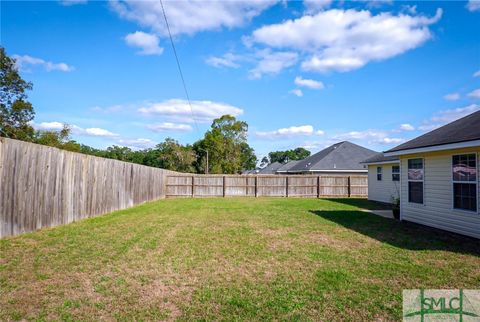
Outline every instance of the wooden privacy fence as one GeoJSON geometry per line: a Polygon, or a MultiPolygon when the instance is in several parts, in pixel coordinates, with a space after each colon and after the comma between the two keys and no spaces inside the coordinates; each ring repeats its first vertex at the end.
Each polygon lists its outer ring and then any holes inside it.
{"type": "Polygon", "coordinates": [[[15,235],[45,227],[51,227],[129,207],[140,203],[165,197],[165,175],[176,173],[166,170],[60,150],[55,148],[4,138],[0,138],[0,237],[15,235]]]}
{"type": "Polygon", "coordinates": [[[297,175],[293,176],[277,175],[191,175],[114,160],[65,151],[54,148],[0,137],[0,238],[36,230],[42,228],[55,226],[129,207],[145,202],[165,197],[215,197],[238,196],[321,197],[367,197],[367,176],[327,176],[297,175]]]}
{"type": "Polygon", "coordinates": [[[255,197],[265,196],[276,197],[367,197],[368,189],[367,180],[367,176],[351,176],[295,175],[180,175],[167,175],[166,186],[166,197],[223,197],[232,196],[255,197]]]}

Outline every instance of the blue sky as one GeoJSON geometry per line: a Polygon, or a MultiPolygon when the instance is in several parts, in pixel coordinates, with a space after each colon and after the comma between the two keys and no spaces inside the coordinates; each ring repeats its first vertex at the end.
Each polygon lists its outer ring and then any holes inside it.
{"type": "Polygon", "coordinates": [[[387,149],[447,122],[480,109],[480,1],[421,2],[361,1],[234,1],[214,2],[168,1],[164,3],[192,103],[193,114],[187,103],[164,22],[159,1],[1,1],[1,43],[10,55],[15,57],[22,76],[35,84],[29,98],[37,111],[34,126],[39,129],[58,129],[63,122],[71,125],[76,141],[102,148],[113,144],[141,148],[152,146],[167,137],[173,137],[183,143],[194,143],[209,127],[212,119],[227,112],[249,123],[249,141],[259,157],[273,150],[304,146],[314,152],[335,142],[348,140],[379,151],[387,149]]]}

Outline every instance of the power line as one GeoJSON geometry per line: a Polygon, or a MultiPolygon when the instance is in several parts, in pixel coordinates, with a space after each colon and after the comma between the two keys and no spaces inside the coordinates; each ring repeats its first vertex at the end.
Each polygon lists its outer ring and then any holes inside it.
{"type": "Polygon", "coordinates": [[[179,72],[183,86],[184,90],[189,106],[192,118],[194,122],[197,132],[200,132],[199,129],[198,125],[194,116],[193,109],[190,100],[187,88],[183,74],[179,60],[176,49],[170,29],[168,21],[162,0],[159,0],[160,2],[164,18],[168,32],[171,44],[174,54],[179,72]]]}

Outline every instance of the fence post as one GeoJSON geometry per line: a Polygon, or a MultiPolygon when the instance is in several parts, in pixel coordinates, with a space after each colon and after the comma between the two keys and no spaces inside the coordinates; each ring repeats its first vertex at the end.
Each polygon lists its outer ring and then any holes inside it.
{"type": "Polygon", "coordinates": [[[192,184],[191,191],[192,189],[191,194],[192,199],[194,196],[194,186],[195,182],[194,184],[195,179],[194,181],[195,176],[192,176],[192,184]]]}
{"type": "Polygon", "coordinates": [[[223,197],[227,196],[226,195],[226,178],[227,177],[223,176],[223,197]]]}
{"type": "Polygon", "coordinates": [[[348,184],[348,196],[350,199],[351,195],[351,176],[348,176],[348,182],[347,180],[348,184]]]}
{"type": "Polygon", "coordinates": [[[255,197],[258,197],[258,184],[257,182],[258,176],[255,176],[254,185],[255,185],[254,188],[255,193],[255,197]]]}
{"type": "Polygon", "coordinates": [[[320,176],[321,175],[317,176],[317,198],[320,198],[320,176]]]}
{"type": "Polygon", "coordinates": [[[289,179],[288,175],[286,175],[286,196],[288,199],[289,193],[289,182],[288,178],[289,179]]]}

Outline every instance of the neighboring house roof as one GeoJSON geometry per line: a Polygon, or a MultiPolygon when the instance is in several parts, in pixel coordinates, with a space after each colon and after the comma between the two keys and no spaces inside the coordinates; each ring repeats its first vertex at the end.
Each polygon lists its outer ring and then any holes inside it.
{"type": "Polygon", "coordinates": [[[259,171],[258,173],[261,174],[275,174],[275,173],[282,165],[282,164],[278,162],[275,162],[268,165],[264,168],[259,171]]]}
{"type": "Polygon", "coordinates": [[[335,144],[323,150],[300,161],[289,170],[289,172],[294,172],[325,171],[333,172],[338,171],[367,171],[361,162],[379,153],[363,147],[347,141],[343,141],[335,144]]]}
{"type": "MultiPolygon", "coordinates": [[[[445,146],[444,149],[448,149],[458,147],[465,147],[469,144],[458,144],[464,142],[480,140],[480,110],[457,120],[409,141],[385,152],[388,155],[392,155],[407,154],[404,152],[415,152],[409,150],[439,146],[445,146]]],[[[476,146],[480,145],[478,142],[476,146]]]]}
{"type": "Polygon", "coordinates": [[[256,174],[260,171],[259,170],[258,168],[254,169],[241,171],[243,172],[241,174],[245,175],[246,174],[256,174]]]}
{"type": "Polygon", "coordinates": [[[276,172],[288,172],[288,170],[289,170],[299,162],[301,161],[299,160],[292,160],[294,161],[290,161],[285,164],[284,164],[279,168],[278,168],[276,172]]]}
{"type": "Polygon", "coordinates": [[[399,162],[399,158],[396,156],[388,156],[388,157],[383,153],[379,153],[375,155],[361,162],[361,163],[368,164],[373,164],[392,163],[397,163],[399,162]]]}

